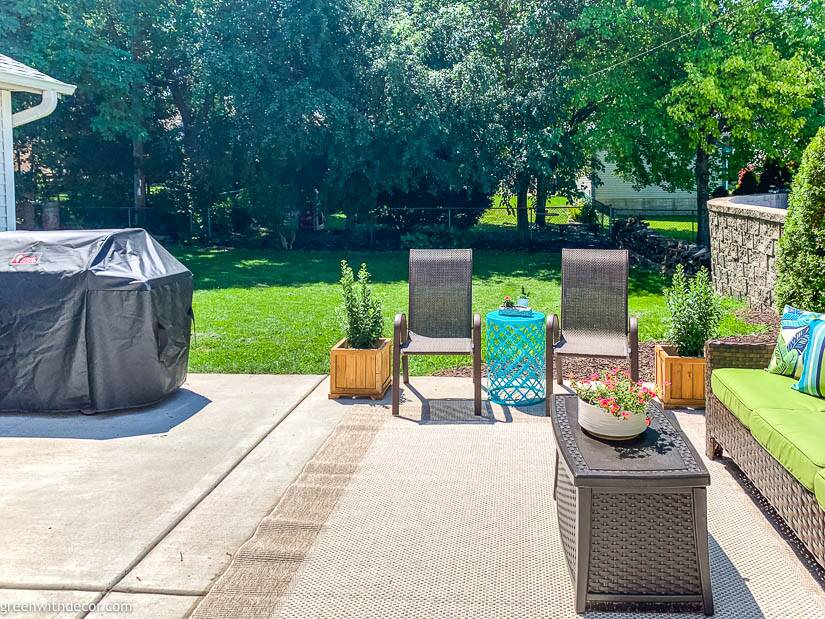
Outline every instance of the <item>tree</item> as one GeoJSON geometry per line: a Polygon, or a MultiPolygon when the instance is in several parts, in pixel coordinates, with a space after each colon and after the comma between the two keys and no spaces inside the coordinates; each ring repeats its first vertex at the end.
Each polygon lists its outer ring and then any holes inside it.
{"type": "Polygon", "coordinates": [[[777,265],[778,278],[776,288],[777,304],[779,308],[787,304],[811,311],[825,312],[825,128],[821,128],[805,151],[799,170],[793,181],[784,231],[780,241],[780,250],[777,265]]]}
{"type": "Polygon", "coordinates": [[[594,67],[608,67],[620,59],[633,59],[587,78],[590,99],[605,99],[595,122],[594,141],[615,162],[620,173],[639,185],[659,184],[672,189],[697,190],[698,241],[707,244],[709,236],[707,209],[709,186],[722,142],[728,139],[744,164],[757,153],[784,161],[795,159],[812,126],[816,126],[814,104],[821,105],[822,79],[816,67],[816,52],[808,0],[791,0],[779,3],[768,0],[757,0],[747,3],[729,3],[718,0],[677,0],[666,5],[656,0],[643,0],[634,4],[612,1],[590,5],[580,21],[585,35],[583,42],[591,51],[586,60],[594,67]]]}

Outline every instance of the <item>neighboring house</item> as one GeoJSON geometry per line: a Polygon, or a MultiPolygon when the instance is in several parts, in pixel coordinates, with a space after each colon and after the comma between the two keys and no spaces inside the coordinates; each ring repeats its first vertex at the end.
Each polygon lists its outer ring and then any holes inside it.
{"type": "Polygon", "coordinates": [[[14,182],[13,128],[20,126],[47,116],[55,110],[59,94],[72,95],[76,86],[61,82],[0,53],[0,231],[12,230],[16,229],[16,216],[14,182]],[[12,92],[22,92],[40,95],[42,101],[34,106],[22,110],[16,113],[12,111],[12,92]]]}
{"type": "Polygon", "coordinates": [[[669,212],[680,213],[695,213],[697,197],[696,192],[678,191],[670,192],[659,186],[646,186],[637,191],[632,184],[622,179],[616,172],[616,165],[611,163],[604,163],[604,170],[597,173],[601,183],[594,187],[593,179],[586,177],[579,179],[578,186],[590,198],[612,208],[614,213],[619,215],[655,211],[665,214],[669,212]]]}

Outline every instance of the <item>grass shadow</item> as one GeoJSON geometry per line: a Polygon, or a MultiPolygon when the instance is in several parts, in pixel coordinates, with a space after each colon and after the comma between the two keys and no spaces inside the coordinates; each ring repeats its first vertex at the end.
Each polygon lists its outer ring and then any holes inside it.
{"type": "MultiPolygon", "coordinates": [[[[268,287],[272,286],[295,287],[323,284],[335,285],[340,277],[340,260],[345,259],[354,266],[366,261],[375,284],[405,284],[408,279],[408,251],[352,251],[236,249],[196,249],[179,247],[173,248],[176,256],[194,273],[196,290],[268,287]]],[[[559,252],[540,252],[536,253],[482,249],[474,251],[474,280],[493,283],[517,280],[534,280],[559,285],[561,278],[561,256],[559,252]]],[[[652,269],[633,267],[629,285],[631,293],[660,293],[665,283],[664,278],[652,269]]]]}

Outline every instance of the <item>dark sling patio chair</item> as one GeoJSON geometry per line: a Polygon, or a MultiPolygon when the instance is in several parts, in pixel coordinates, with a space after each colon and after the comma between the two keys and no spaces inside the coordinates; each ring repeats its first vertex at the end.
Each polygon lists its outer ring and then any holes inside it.
{"type": "Polygon", "coordinates": [[[409,253],[409,316],[399,312],[395,317],[393,347],[392,415],[399,415],[400,385],[400,367],[403,363],[403,382],[409,384],[409,355],[473,355],[474,411],[476,415],[481,415],[481,316],[472,312],[472,250],[457,249],[439,250],[413,250],[409,253]]]}
{"type": "MultiPolygon", "coordinates": [[[[627,250],[562,249],[561,322],[555,314],[548,316],[546,324],[547,343],[546,383],[549,392],[555,364],[557,384],[563,384],[563,360],[564,356],[581,357],[624,358],[628,360],[631,378],[638,381],[638,326],[636,317],[628,317],[628,290],[629,256],[627,250]]],[[[547,411],[549,415],[552,398],[547,397],[547,411]]]]}

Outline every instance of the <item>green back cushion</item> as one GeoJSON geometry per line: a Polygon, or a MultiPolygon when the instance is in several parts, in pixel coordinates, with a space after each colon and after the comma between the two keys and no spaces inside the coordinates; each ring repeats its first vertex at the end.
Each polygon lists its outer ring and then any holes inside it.
{"type": "Polygon", "coordinates": [[[823,374],[825,370],[825,320],[815,319],[809,323],[808,343],[803,354],[801,375],[799,381],[792,387],[802,393],[819,397],[825,396],[825,378],[823,374]]]}
{"type": "Polygon", "coordinates": [[[767,369],[771,373],[798,378],[802,375],[802,357],[809,339],[809,332],[810,324],[813,320],[825,318],[825,315],[798,309],[791,306],[785,306],[781,319],[781,327],[776,346],[767,369]]]}

